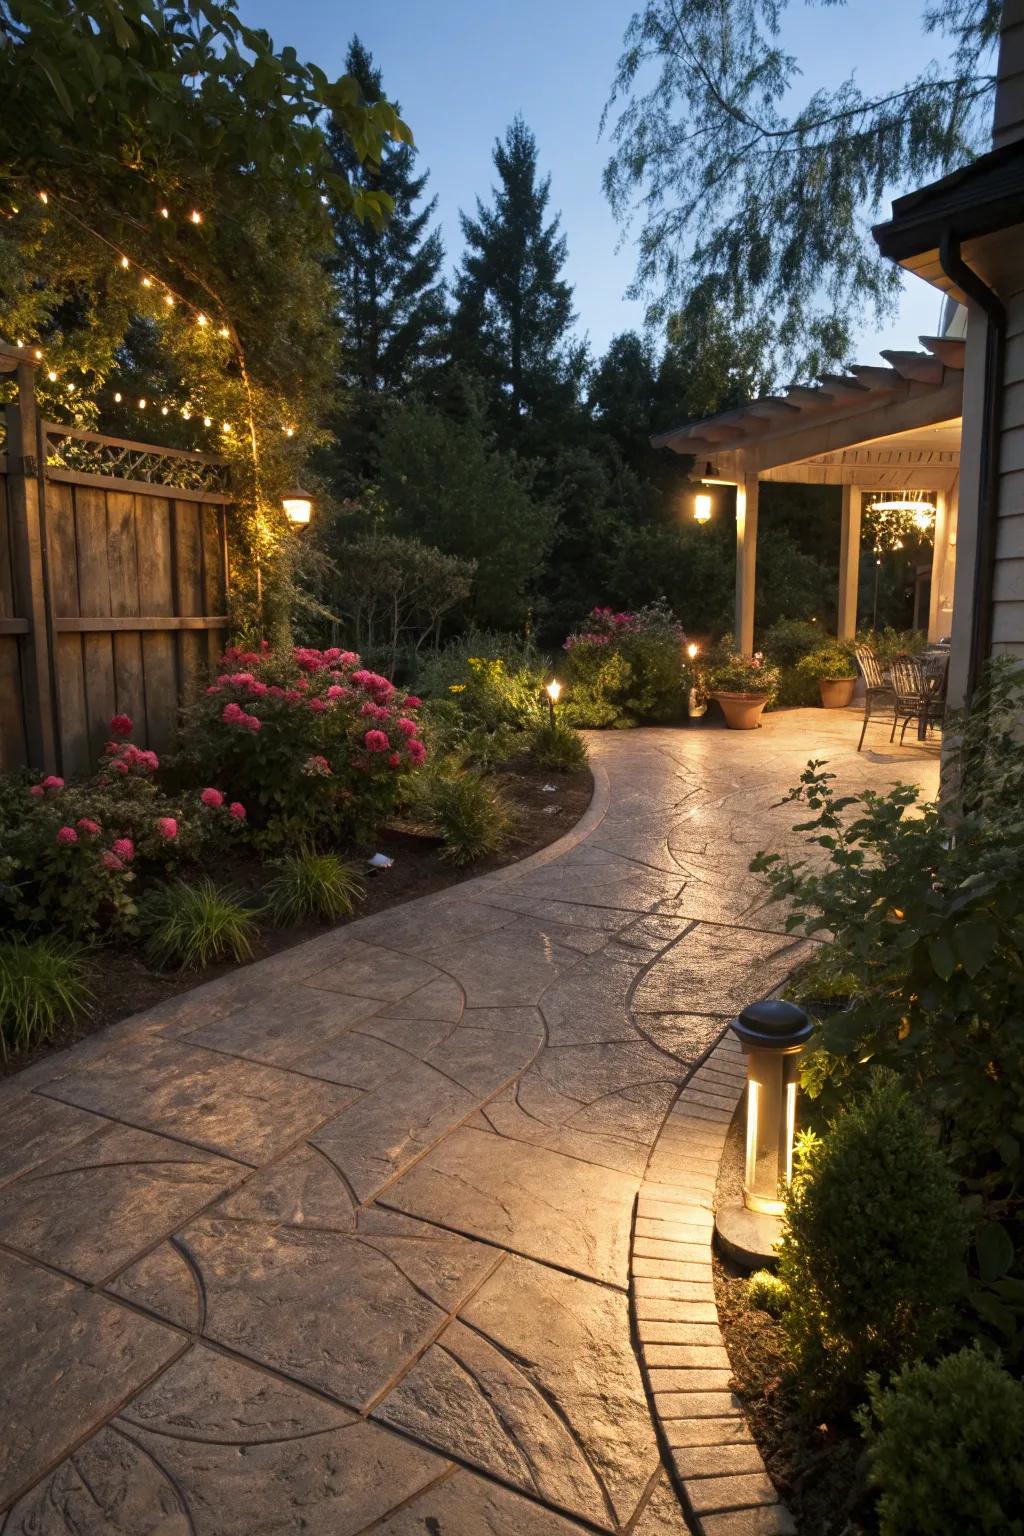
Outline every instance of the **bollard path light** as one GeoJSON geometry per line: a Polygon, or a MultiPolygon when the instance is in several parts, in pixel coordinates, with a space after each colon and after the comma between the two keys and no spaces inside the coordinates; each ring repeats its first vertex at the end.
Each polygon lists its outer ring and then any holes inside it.
{"type": "Polygon", "coordinates": [[[749,1211],[777,1219],[784,1210],[781,1190],[791,1181],[796,1124],[797,1079],[799,1059],[814,1029],[804,1009],[778,999],[751,1003],[730,1025],[743,1046],[747,1069],[747,1104],[745,1158],[743,1184],[744,1204],[749,1211]]]}
{"type": "Polygon", "coordinates": [[[548,699],[550,719],[551,726],[555,726],[555,708],[561,692],[562,684],[556,679],[548,683],[545,688],[548,699]]]}

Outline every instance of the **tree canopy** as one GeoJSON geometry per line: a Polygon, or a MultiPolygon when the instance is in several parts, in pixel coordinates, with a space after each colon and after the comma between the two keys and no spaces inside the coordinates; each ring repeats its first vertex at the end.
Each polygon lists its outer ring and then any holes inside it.
{"type": "Polygon", "coordinates": [[[638,259],[633,294],[648,298],[650,318],[662,321],[677,310],[687,319],[713,301],[734,327],[768,326],[775,362],[814,372],[847,357],[851,321],[870,308],[879,320],[892,309],[900,282],[899,270],[880,256],[864,228],[887,194],[938,177],[968,160],[989,133],[994,78],[988,67],[999,26],[1000,0],[932,0],[924,14],[925,34],[944,54],[878,97],[862,93],[852,74],[835,88],[799,89],[800,61],[783,48],[780,34],[787,0],[645,0],[628,26],[604,119],[612,124],[613,149],[603,179],[614,212],[626,223],[639,216],[638,259]]]}

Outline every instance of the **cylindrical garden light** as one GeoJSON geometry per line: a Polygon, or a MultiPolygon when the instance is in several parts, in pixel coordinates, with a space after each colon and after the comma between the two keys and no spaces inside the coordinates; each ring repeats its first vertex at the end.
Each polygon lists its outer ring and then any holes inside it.
{"type": "Polygon", "coordinates": [[[770,1000],[749,1004],[730,1025],[743,1047],[747,1073],[743,1189],[743,1207],[732,1206],[719,1210],[717,1224],[719,1239],[734,1258],[754,1266],[770,1258],[779,1235],[785,1188],[792,1178],[796,1120],[799,1060],[814,1030],[806,1011],[786,1001],[770,1000]]]}

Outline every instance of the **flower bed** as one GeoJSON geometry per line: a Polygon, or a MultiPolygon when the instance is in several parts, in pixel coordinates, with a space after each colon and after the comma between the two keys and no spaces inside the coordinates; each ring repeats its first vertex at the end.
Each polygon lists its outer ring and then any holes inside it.
{"type": "Polygon", "coordinates": [[[616,612],[607,607],[594,608],[581,628],[563,642],[567,660],[567,692],[563,708],[566,718],[574,725],[600,728],[630,726],[644,721],[667,725],[683,718],[688,679],[685,663],[686,634],[667,606],[654,604],[633,612],[616,612]]]}

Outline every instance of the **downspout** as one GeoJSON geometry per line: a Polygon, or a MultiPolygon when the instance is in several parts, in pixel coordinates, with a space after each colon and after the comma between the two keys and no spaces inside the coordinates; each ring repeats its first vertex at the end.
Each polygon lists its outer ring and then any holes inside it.
{"type": "Polygon", "coordinates": [[[969,707],[977,689],[988,655],[991,636],[998,508],[999,448],[1003,393],[1006,314],[999,297],[962,258],[959,237],[948,227],[942,234],[939,247],[939,261],[944,274],[987,316],[985,351],[983,412],[981,426],[978,498],[971,633],[967,675],[966,702],[969,707]]]}

